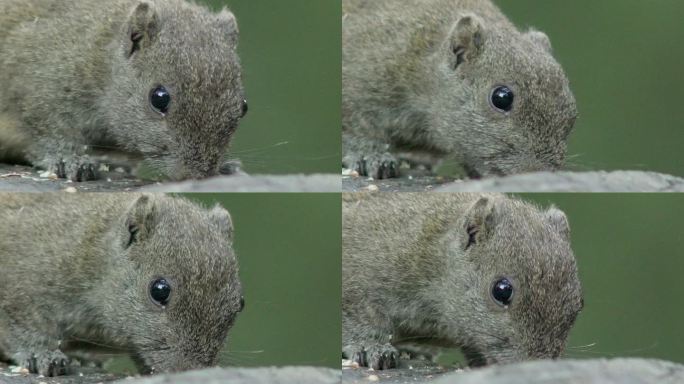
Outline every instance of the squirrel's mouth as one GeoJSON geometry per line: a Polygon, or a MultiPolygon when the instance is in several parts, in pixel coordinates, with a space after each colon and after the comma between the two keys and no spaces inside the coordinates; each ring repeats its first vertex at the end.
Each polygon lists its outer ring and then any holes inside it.
{"type": "Polygon", "coordinates": [[[463,169],[469,179],[475,180],[479,180],[486,177],[501,177],[506,176],[506,172],[504,172],[501,168],[489,164],[484,167],[478,167],[471,162],[467,161],[463,163],[463,169]]]}
{"type": "Polygon", "coordinates": [[[464,347],[462,351],[466,359],[468,366],[472,368],[481,367],[497,362],[489,359],[480,351],[476,349],[464,347]]]}
{"type": "Polygon", "coordinates": [[[468,178],[474,180],[478,180],[482,178],[482,174],[469,164],[464,164],[463,168],[468,178]]]}

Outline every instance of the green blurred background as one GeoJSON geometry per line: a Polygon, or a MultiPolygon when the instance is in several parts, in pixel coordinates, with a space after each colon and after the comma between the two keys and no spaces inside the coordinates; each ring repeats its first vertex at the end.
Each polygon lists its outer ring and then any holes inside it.
{"type": "Polygon", "coordinates": [[[234,246],[238,257],[246,305],[229,334],[228,347],[220,359],[220,366],[259,366],[306,365],[339,368],[341,344],[341,206],[340,194],[191,194],[183,196],[209,207],[216,203],[223,205],[231,213],[235,228],[234,246]]]}
{"type": "Polygon", "coordinates": [[[226,6],[236,15],[240,30],[239,51],[243,67],[244,82],[250,110],[246,118],[242,121],[233,141],[231,156],[241,159],[247,173],[281,174],[286,173],[339,173],[341,153],[341,5],[340,0],[292,0],[284,1],[262,0],[199,0],[198,2],[210,4],[214,10],[226,6]]]}
{"type": "Polygon", "coordinates": [[[566,70],[578,102],[580,117],[570,140],[569,155],[579,155],[568,160],[570,168],[576,170],[607,170],[626,169],[649,170],[684,176],[684,106],[684,26],[684,0],[645,1],[641,0],[494,0],[515,23],[524,28],[532,26],[545,32],[550,36],[556,56],[566,70]]]}

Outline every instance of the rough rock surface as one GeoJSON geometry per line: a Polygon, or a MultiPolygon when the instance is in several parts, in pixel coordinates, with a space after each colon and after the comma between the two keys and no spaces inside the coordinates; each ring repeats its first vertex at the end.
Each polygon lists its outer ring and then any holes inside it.
{"type": "Polygon", "coordinates": [[[269,368],[237,368],[229,369],[217,368],[186,372],[178,374],[160,375],[132,380],[126,379],[115,383],[117,384],[222,384],[226,383],[235,384],[340,384],[340,371],[327,368],[299,367],[289,367],[279,368],[271,367],[269,368]]]}
{"type": "Polygon", "coordinates": [[[458,370],[447,373],[441,368],[401,369],[386,371],[370,371],[366,369],[343,369],[343,383],[356,384],[366,384],[376,381],[388,384],[428,383],[437,384],[667,384],[684,383],[684,365],[666,361],[633,358],[577,360],[537,361],[475,369],[458,370]]]}
{"type": "Polygon", "coordinates": [[[430,192],[441,186],[455,181],[455,179],[432,175],[429,171],[412,169],[402,169],[402,177],[398,178],[382,180],[376,180],[372,178],[364,177],[359,177],[357,173],[349,170],[343,170],[342,175],[342,188],[344,192],[365,191],[398,192],[430,192]]]}
{"type": "Polygon", "coordinates": [[[91,369],[85,368],[79,369],[80,373],[76,373],[66,376],[51,378],[37,375],[18,372],[18,370],[14,367],[15,372],[4,363],[0,363],[0,384],[82,384],[109,383],[123,377],[103,372],[95,368],[91,369]]]}
{"type": "Polygon", "coordinates": [[[430,383],[436,379],[447,374],[463,372],[461,369],[449,368],[433,365],[425,361],[415,360],[408,361],[402,360],[399,368],[389,370],[377,371],[366,368],[351,367],[343,362],[342,377],[342,382],[346,384],[367,384],[375,382],[394,384],[425,383],[430,383]]]}
{"type": "MultiPolygon", "coordinates": [[[[684,383],[684,365],[666,361],[634,358],[609,359],[537,361],[475,369],[457,370],[448,370],[440,367],[420,366],[410,366],[400,369],[385,371],[374,371],[363,368],[346,368],[342,370],[342,383],[362,384],[377,382],[392,384],[425,383],[444,384],[667,384],[684,383]]],[[[51,378],[12,372],[4,365],[0,364],[0,384],[89,384],[113,382],[117,384],[215,384],[223,383],[244,384],[310,384],[336,384],[340,382],[340,370],[306,367],[264,368],[215,368],[181,373],[132,378],[124,378],[89,370],[80,375],[73,375],[56,378],[51,378]]]]}
{"type": "Polygon", "coordinates": [[[511,365],[497,366],[461,373],[455,373],[443,376],[434,384],[667,384],[684,383],[684,365],[658,360],[654,360],[630,358],[582,360],[541,361],[529,362],[511,365]]]}
{"type": "Polygon", "coordinates": [[[368,191],[395,192],[430,192],[443,185],[447,185],[451,180],[445,179],[440,177],[428,176],[417,176],[409,178],[403,178],[383,180],[375,180],[362,177],[343,177],[342,186],[343,192],[368,191]]]}
{"type": "Polygon", "coordinates": [[[91,182],[75,183],[66,180],[54,178],[26,166],[17,166],[0,164],[0,192],[36,192],[71,191],[94,192],[119,191],[128,191],[137,189],[148,183],[128,177],[118,173],[113,172],[101,180],[91,182]]]}
{"type": "Polygon", "coordinates": [[[83,192],[107,192],[138,191],[143,190],[161,192],[338,192],[342,189],[339,175],[311,175],[249,176],[245,175],[216,177],[211,179],[161,183],[140,180],[115,172],[108,172],[101,180],[89,182],[76,183],[65,180],[46,177],[30,167],[6,165],[0,164],[0,192],[45,192],[60,191],[83,192]]]}
{"type": "Polygon", "coordinates": [[[294,175],[272,176],[254,176],[239,176],[221,177],[204,180],[165,184],[157,184],[152,186],[144,187],[142,191],[165,192],[279,192],[283,193],[290,192],[341,192],[341,182],[339,176],[335,175],[294,175]]]}
{"type": "Polygon", "coordinates": [[[102,373],[95,370],[86,370],[81,374],[75,374],[54,378],[50,378],[34,375],[18,373],[12,373],[6,365],[0,364],[0,384],[93,384],[102,383],[133,384],[219,384],[227,383],[240,384],[340,384],[340,371],[326,368],[305,367],[263,368],[215,368],[172,374],[165,374],[143,377],[125,377],[102,373]]]}
{"type": "Polygon", "coordinates": [[[434,176],[423,176],[385,180],[375,180],[359,177],[343,176],[343,191],[389,191],[400,192],[423,191],[450,192],[684,192],[684,179],[668,175],[650,172],[636,171],[619,171],[611,172],[597,171],[595,172],[543,172],[477,180],[456,181],[434,176]]]}
{"type": "Polygon", "coordinates": [[[518,175],[500,178],[449,184],[437,190],[443,192],[481,192],[485,191],[492,192],[680,192],[684,191],[684,179],[668,175],[650,172],[634,171],[625,171],[607,172],[600,171],[596,172],[559,172],[555,173],[547,172],[518,175]]]}

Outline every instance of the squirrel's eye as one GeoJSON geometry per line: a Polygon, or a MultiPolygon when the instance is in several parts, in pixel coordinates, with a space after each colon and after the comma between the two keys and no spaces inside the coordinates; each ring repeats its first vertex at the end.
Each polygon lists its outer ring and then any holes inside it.
{"type": "Polygon", "coordinates": [[[159,86],[151,90],[149,98],[150,100],[150,104],[154,110],[162,114],[167,114],[171,100],[171,96],[164,86],[159,86]]]}
{"type": "Polygon", "coordinates": [[[243,296],[241,296],[240,299],[240,307],[239,312],[240,312],[244,309],[245,305],[245,301],[243,296]]]}
{"type": "Polygon", "coordinates": [[[512,90],[505,86],[499,86],[493,90],[491,95],[490,100],[492,107],[501,112],[510,112],[512,109],[515,96],[512,90]]]}
{"type": "Polygon", "coordinates": [[[167,280],[163,278],[159,278],[152,282],[149,289],[150,297],[154,303],[161,306],[167,306],[171,292],[171,286],[167,280]]]}
{"type": "Polygon", "coordinates": [[[245,117],[249,109],[247,100],[245,99],[243,99],[242,106],[242,111],[241,118],[245,117]]]}
{"type": "Polygon", "coordinates": [[[491,290],[491,294],[493,299],[500,305],[506,307],[510,305],[514,290],[513,284],[506,278],[501,278],[495,282],[491,290]]]}

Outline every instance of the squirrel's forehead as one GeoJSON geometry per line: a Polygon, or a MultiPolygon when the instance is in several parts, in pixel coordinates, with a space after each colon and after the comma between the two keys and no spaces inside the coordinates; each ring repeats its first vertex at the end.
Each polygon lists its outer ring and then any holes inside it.
{"type": "Polygon", "coordinates": [[[189,29],[178,30],[174,24],[172,24],[161,30],[157,41],[158,47],[168,52],[174,53],[179,56],[190,56],[195,57],[199,56],[205,60],[212,57],[219,58],[231,53],[235,53],[237,47],[235,37],[230,35],[217,34],[216,31],[203,29],[200,24],[189,29]]]}
{"type": "Polygon", "coordinates": [[[208,248],[188,248],[182,249],[176,249],[172,252],[166,253],[156,261],[155,261],[151,267],[155,274],[174,278],[184,285],[204,284],[219,287],[229,287],[232,281],[236,280],[238,267],[237,262],[232,252],[225,250],[221,251],[208,248]]]}
{"type": "Polygon", "coordinates": [[[503,261],[526,268],[530,265],[548,269],[559,269],[574,268],[574,258],[569,245],[553,227],[537,214],[527,216],[518,214],[519,215],[504,215],[503,220],[497,223],[493,234],[494,238],[493,247],[503,247],[504,251],[497,253],[503,261]]]}
{"type": "Polygon", "coordinates": [[[231,240],[216,226],[209,222],[196,220],[184,220],[178,217],[178,219],[159,224],[155,231],[159,238],[155,243],[164,251],[169,254],[178,259],[178,262],[193,262],[192,257],[196,258],[201,257],[205,259],[211,259],[211,263],[217,265],[235,263],[235,258],[231,244],[231,240]]]}
{"type": "Polygon", "coordinates": [[[497,230],[505,233],[516,232],[516,234],[528,236],[546,236],[551,230],[543,214],[534,207],[527,206],[527,204],[519,201],[506,201],[506,204],[497,204],[495,207],[497,230]]]}
{"type": "MultiPolygon", "coordinates": [[[[204,63],[190,64],[178,69],[178,74],[174,76],[177,80],[177,90],[183,95],[187,95],[188,92],[197,92],[198,89],[202,89],[205,95],[212,95],[211,100],[218,100],[224,98],[232,98],[236,96],[241,96],[242,92],[241,75],[241,69],[238,64],[232,64],[225,62],[217,62],[213,63],[204,63]]],[[[203,103],[207,101],[194,97],[189,100],[196,100],[203,103]]]]}
{"type": "Polygon", "coordinates": [[[519,79],[525,81],[531,80],[537,82],[543,79],[546,81],[553,80],[561,81],[565,79],[565,74],[562,68],[553,55],[537,44],[526,39],[506,38],[505,42],[501,42],[505,48],[497,47],[495,49],[485,50],[486,60],[484,60],[488,65],[483,70],[490,72],[494,69],[500,73],[508,73],[512,79],[519,79]]]}

